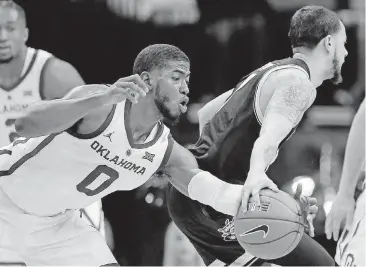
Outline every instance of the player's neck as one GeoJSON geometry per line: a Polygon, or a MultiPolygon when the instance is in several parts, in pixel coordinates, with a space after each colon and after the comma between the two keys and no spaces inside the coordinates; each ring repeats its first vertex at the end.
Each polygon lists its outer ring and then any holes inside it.
{"type": "Polygon", "coordinates": [[[307,65],[309,69],[310,73],[310,78],[311,82],[316,88],[320,86],[323,82],[323,81],[327,79],[324,74],[325,70],[323,69],[326,64],[320,64],[318,57],[310,53],[302,52],[295,52],[293,56],[293,58],[295,58],[303,60],[307,65]]]}
{"type": "Polygon", "coordinates": [[[0,76],[2,80],[7,80],[16,79],[20,77],[23,69],[27,52],[27,48],[25,47],[21,50],[20,54],[16,56],[10,61],[9,62],[0,64],[0,76]]]}
{"type": "Polygon", "coordinates": [[[142,139],[146,139],[156,125],[161,119],[161,116],[154,103],[153,102],[154,100],[148,96],[147,97],[141,98],[137,104],[132,104],[130,112],[130,128],[133,134],[135,140],[142,139]]]}

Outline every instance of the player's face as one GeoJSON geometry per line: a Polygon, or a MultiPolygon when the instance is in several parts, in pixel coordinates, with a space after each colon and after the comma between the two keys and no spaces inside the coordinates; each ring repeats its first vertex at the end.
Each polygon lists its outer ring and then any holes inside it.
{"type": "Polygon", "coordinates": [[[188,62],[180,61],[171,61],[166,64],[166,66],[159,70],[158,75],[155,79],[156,80],[154,88],[154,100],[156,105],[166,121],[172,124],[177,123],[181,114],[186,112],[189,99],[187,96],[189,92],[188,83],[189,85],[190,69],[190,65],[188,62]]]}
{"type": "Polygon", "coordinates": [[[19,15],[16,9],[4,7],[0,7],[0,64],[9,62],[15,57],[19,54],[26,41],[28,36],[28,32],[23,19],[19,18],[19,15]]]}
{"type": "Polygon", "coordinates": [[[345,47],[345,46],[347,39],[346,33],[344,25],[340,22],[341,26],[340,30],[334,35],[335,47],[334,53],[333,54],[332,65],[331,76],[331,80],[334,84],[338,84],[342,82],[341,70],[342,66],[345,61],[345,57],[349,54],[348,53],[345,47]]]}

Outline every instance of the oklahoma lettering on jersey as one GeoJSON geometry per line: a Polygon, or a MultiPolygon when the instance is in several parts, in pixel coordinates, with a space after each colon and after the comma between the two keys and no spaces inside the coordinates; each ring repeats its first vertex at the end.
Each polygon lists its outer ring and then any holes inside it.
{"type": "Polygon", "coordinates": [[[160,122],[150,134],[147,140],[152,139],[144,144],[134,144],[129,126],[129,111],[132,103],[128,101],[115,106],[105,122],[96,132],[86,135],[77,134],[70,131],[31,139],[20,138],[9,145],[0,149],[0,185],[8,196],[14,203],[27,212],[41,216],[51,216],[69,209],[83,208],[111,193],[118,190],[131,190],[138,187],[147,181],[169,157],[173,143],[169,129],[160,122]]]}
{"type": "Polygon", "coordinates": [[[16,132],[14,126],[15,121],[20,114],[32,103],[41,100],[43,97],[43,89],[42,87],[43,73],[46,63],[52,56],[50,53],[42,50],[36,50],[28,47],[25,61],[21,75],[18,82],[10,88],[0,84],[0,147],[7,145],[18,137],[19,137],[16,132]]]}

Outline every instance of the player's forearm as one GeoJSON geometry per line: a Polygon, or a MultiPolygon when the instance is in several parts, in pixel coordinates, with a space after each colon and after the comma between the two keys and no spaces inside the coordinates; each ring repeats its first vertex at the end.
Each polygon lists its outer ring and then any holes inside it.
{"type": "Polygon", "coordinates": [[[251,156],[250,163],[250,170],[253,171],[261,171],[265,172],[268,167],[272,162],[276,156],[278,148],[278,142],[277,142],[266,135],[263,135],[258,138],[254,144],[251,156]]]}
{"type": "Polygon", "coordinates": [[[354,120],[351,127],[346,147],[345,156],[341,179],[339,189],[339,195],[346,196],[353,196],[360,175],[364,175],[363,171],[363,167],[365,159],[365,116],[364,103],[362,103],[360,109],[355,116],[354,120]]]}
{"type": "Polygon", "coordinates": [[[24,115],[20,116],[15,123],[15,128],[20,135],[26,137],[35,137],[60,132],[70,127],[79,120],[91,111],[103,105],[103,95],[93,95],[87,97],[75,99],[65,99],[46,101],[41,101],[29,106],[24,115]]]}

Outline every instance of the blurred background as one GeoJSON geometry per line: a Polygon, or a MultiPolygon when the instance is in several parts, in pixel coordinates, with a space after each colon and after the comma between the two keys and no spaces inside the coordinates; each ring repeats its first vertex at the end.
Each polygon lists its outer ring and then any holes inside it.
{"type": "MultiPolygon", "coordinates": [[[[295,10],[305,5],[313,4],[320,5],[339,13],[347,29],[348,41],[346,46],[349,54],[343,67],[343,83],[336,86],[326,82],[318,90],[318,96],[313,107],[308,112],[296,134],[285,144],[279,157],[269,171],[269,175],[284,191],[291,192],[298,182],[303,183],[304,193],[317,197],[320,208],[315,224],[316,238],[331,254],[335,255],[335,242],[327,240],[324,235],[324,222],[338,188],[347,136],[353,116],[365,94],[365,0],[360,0],[70,0],[16,0],[26,11],[30,35],[27,45],[45,50],[75,66],[87,83],[112,83],[119,78],[131,74],[134,59],[140,50],[152,43],[167,43],[176,45],[188,55],[191,61],[190,105],[188,111],[178,126],[172,128],[173,137],[184,146],[194,143],[198,136],[197,110],[214,97],[234,87],[241,77],[269,61],[291,56],[291,49],[287,34],[290,18],[295,10]]],[[[167,182],[157,180],[149,182],[141,188],[130,192],[117,192],[103,199],[104,212],[110,223],[112,240],[110,245],[119,263],[125,265],[201,265],[200,260],[190,245],[171,222],[167,212],[164,197],[164,188],[167,182]]]]}

